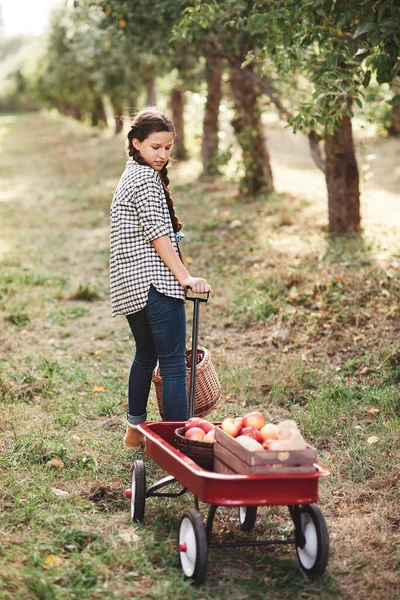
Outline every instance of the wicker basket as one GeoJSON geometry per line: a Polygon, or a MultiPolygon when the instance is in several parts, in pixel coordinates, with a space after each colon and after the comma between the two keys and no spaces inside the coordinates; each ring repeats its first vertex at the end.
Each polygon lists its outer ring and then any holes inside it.
{"type": "Polygon", "coordinates": [[[185,429],[183,427],[175,430],[174,435],[175,446],[184,454],[190,458],[203,468],[211,471],[213,470],[214,448],[214,443],[210,443],[194,440],[184,437],[185,429]]]}
{"type": "MultiPolygon", "coordinates": [[[[208,415],[217,405],[221,397],[221,385],[211,359],[211,355],[207,349],[199,347],[197,351],[203,353],[203,357],[196,367],[196,384],[194,410],[194,416],[202,417],[208,415]]],[[[162,404],[162,380],[158,363],[152,377],[155,387],[158,406],[161,418],[165,420],[162,404]]],[[[188,397],[190,393],[190,382],[191,368],[187,369],[187,385],[188,397]]],[[[192,351],[187,349],[187,361],[190,365],[189,357],[192,351]]]]}

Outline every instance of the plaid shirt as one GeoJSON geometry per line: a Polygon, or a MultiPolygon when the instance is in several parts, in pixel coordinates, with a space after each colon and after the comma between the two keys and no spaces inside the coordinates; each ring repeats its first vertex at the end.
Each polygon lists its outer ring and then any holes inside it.
{"type": "Polygon", "coordinates": [[[115,191],[111,206],[110,282],[111,303],[113,316],[132,314],[144,308],[147,302],[149,288],[152,284],[160,293],[184,300],[184,292],[178,281],[159,256],[151,243],[155,239],[168,234],[178,255],[178,250],[162,183],[158,173],[149,166],[138,164],[134,159],[129,159],[115,191]]]}

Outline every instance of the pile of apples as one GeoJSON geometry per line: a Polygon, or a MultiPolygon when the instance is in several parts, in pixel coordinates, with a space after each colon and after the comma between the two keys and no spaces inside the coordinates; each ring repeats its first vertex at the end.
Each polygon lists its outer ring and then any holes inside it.
{"type": "Polygon", "coordinates": [[[187,420],[184,426],[185,432],[185,437],[196,441],[200,441],[210,443],[215,443],[215,437],[214,432],[215,426],[211,423],[205,419],[198,417],[193,417],[187,420]]]}
{"type": "MultiPolygon", "coordinates": [[[[191,369],[192,351],[187,349],[186,354],[186,365],[187,369],[191,369]]],[[[204,351],[200,349],[197,350],[196,363],[197,365],[200,364],[204,357],[204,351]]]]}
{"type": "Polygon", "coordinates": [[[235,438],[238,443],[252,451],[263,450],[263,449],[281,451],[306,449],[307,445],[296,424],[293,420],[286,420],[282,421],[276,425],[272,423],[266,423],[263,415],[258,411],[253,411],[242,417],[230,418],[226,418],[221,424],[222,431],[235,438]]]}
{"type": "MultiPolygon", "coordinates": [[[[308,447],[296,424],[293,420],[286,420],[282,421],[276,425],[272,423],[265,423],[265,417],[258,411],[253,411],[241,417],[227,418],[221,422],[221,428],[224,432],[236,439],[239,444],[251,451],[266,450],[286,451],[291,450],[301,450],[308,447]]],[[[193,440],[211,443],[215,443],[215,425],[205,419],[198,417],[191,417],[184,425],[185,433],[185,437],[193,440]]]]}

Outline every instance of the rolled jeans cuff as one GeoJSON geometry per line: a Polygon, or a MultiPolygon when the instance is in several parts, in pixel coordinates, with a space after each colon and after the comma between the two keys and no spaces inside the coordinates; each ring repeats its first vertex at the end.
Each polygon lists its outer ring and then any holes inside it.
{"type": "Polygon", "coordinates": [[[142,415],[138,416],[130,415],[127,411],[127,421],[128,425],[132,425],[135,426],[137,425],[145,422],[147,418],[147,411],[142,415]]]}

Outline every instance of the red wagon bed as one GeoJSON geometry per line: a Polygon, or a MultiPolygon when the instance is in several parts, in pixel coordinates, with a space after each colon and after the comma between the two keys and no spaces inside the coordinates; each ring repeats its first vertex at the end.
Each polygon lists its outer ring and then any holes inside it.
{"type": "Polygon", "coordinates": [[[173,442],[175,429],[183,426],[183,422],[148,422],[137,427],[146,437],[146,454],[168,473],[203,502],[219,506],[246,506],[311,504],[318,501],[318,479],[331,474],[327,468],[317,463],[315,465],[315,472],[299,474],[295,473],[285,474],[226,475],[205,470],[175,447],[173,442]]]}

